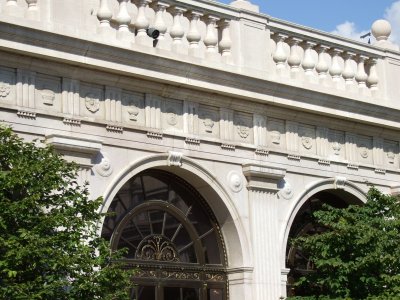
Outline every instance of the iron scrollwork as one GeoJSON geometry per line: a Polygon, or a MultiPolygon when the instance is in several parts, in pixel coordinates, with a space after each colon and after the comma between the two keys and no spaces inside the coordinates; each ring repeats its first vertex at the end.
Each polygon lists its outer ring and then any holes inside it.
{"type": "Polygon", "coordinates": [[[140,243],[138,247],[135,255],[137,259],[146,260],[151,260],[169,262],[179,262],[179,258],[178,253],[175,247],[171,241],[162,235],[151,235],[144,238],[140,243]]]}

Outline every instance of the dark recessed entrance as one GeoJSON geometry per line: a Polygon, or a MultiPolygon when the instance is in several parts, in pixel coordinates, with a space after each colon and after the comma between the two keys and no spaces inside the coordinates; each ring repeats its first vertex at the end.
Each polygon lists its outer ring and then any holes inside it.
{"type": "Polygon", "coordinates": [[[140,300],[227,300],[227,292],[226,260],[223,241],[218,224],[211,210],[201,195],[182,179],[168,172],[160,170],[148,170],[139,174],[127,182],[117,194],[111,204],[108,212],[112,214],[105,219],[102,232],[103,238],[110,239],[113,249],[128,248],[125,260],[127,267],[140,269],[133,280],[138,286],[131,291],[131,299],[140,300]]]}

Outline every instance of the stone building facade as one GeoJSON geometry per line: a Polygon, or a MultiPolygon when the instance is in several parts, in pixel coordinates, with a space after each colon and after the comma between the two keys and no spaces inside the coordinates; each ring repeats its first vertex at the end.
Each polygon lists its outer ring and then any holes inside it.
{"type": "Polygon", "coordinates": [[[369,186],[374,185],[386,193],[397,193],[400,187],[399,150],[400,134],[399,88],[400,56],[398,47],[389,42],[390,26],[386,21],[375,22],[371,30],[378,41],[372,45],[358,42],[283,21],[258,12],[257,7],[244,0],[236,0],[230,6],[209,0],[84,0],[0,0],[0,120],[28,140],[38,138],[80,164],[80,180],[89,182],[91,197],[104,196],[103,211],[116,212],[105,220],[100,234],[111,240],[114,248],[125,247],[129,249],[127,264],[140,269],[135,280],[139,286],[132,291],[132,299],[250,300],[277,300],[292,292],[291,282],[308,268],[307,260],[298,249],[292,249],[288,241],[291,237],[314,230],[309,221],[310,212],[324,201],[338,206],[363,202],[369,186]]]}

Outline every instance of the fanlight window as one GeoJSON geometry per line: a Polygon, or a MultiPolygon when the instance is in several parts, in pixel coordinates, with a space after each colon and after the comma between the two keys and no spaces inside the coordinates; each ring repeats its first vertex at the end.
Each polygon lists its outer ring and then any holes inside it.
{"type": "Polygon", "coordinates": [[[223,240],[216,220],[207,204],[197,191],[182,179],[162,170],[149,170],[139,174],[127,182],[116,195],[109,208],[110,215],[106,217],[101,235],[106,239],[110,239],[113,249],[127,248],[126,257],[127,266],[139,266],[138,276],[133,280],[139,285],[132,293],[132,299],[145,300],[160,299],[227,300],[225,261],[223,240]]]}

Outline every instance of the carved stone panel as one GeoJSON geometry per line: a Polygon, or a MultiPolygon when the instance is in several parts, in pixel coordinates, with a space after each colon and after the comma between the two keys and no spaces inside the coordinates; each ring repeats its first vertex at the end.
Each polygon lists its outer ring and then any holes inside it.
{"type": "Polygon", "coordinates": [[[15,104],[16,102],[15,81],[15,70],[8,68],[1,67],[0,70],[0,103],[15,104]]]}
{"type": "Polygon", "coordinates": [[[329,159],[334,160],[340,158],[345,158],[345,132],[329,129],[328,138],[328,155],[329,159]]]}
{"type": "Polygon", "coordinates": [[[384,141],[384,162],[387,167],[392,168],[398,168],[399,166],[399,143],[395,141],[385,140],[384,141]]]}
{"type": "Polygon", "coordinates": [[[234,132],[235,140],[241,142],[249,143],[253,143],[254,139],[253,128],[253,120],[252,115],[238,112],[235,112],[234,117],[234,132]]]}
{"type": "Polygon", "coordinates": [[[62,111],[61,106],[61,78],[57,77],[50,76],[42,74],[37,74],[36,77],[35,103],[35,106],[40,109],[60,112],[62,111]]]}
{"type": "Polygon", "coordinates": [[[127,124],[132,125],[145,126],[144,100],[144,94],[124,91],[122,93],[122,121],[127,124]]]}
{"type": "Polygon", "coordinates": [[[81,83],[80,88],[80,107],[81,115],[91,117],[100,118],[104,119],[105,115],[104,98],[104,90],[103,86],[85,83],[81,83]]]}
{"type": "Polygon", "coordinates": [[[301,152],[316,154],[316,134],[315,127],[307,125],[301,124],[300,124],[298,128],[299,138],[299,148],[301,152]]]}
{"type": "Polygon", "coordinates": [[[199,110],[199,130],[201,135],[219,137],[219,112],[217,108],[215,107],[210,106],[200,105],[199,110]]]}
{"type": "Polygon", "coordinates": [[[359,135],[357,141],[358,158],[359,162],[371,164],[373,164],[373,157],[372,150],[373,148],[372,137],[364,136],[359,135]]]}
{"type": "Polygon", "coordinates": [[[285,134],[285,124],[284,120],[275,119],[271,118],[268,118],[267,125],[267,143],[269,147],[274,148],[278,148],[283,149],[286,147],[285,134]]]}
{"type": "Polygon", "coordinates": [[[166,130],[181,131],[183,131],[183,102],[178,100],[169,99],[165,99],[164,106],[162,112],[162,128],[166,130]]]}

